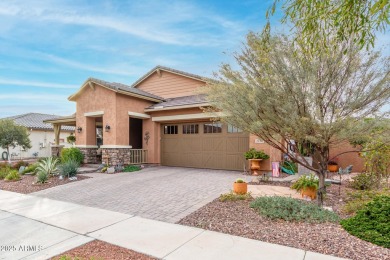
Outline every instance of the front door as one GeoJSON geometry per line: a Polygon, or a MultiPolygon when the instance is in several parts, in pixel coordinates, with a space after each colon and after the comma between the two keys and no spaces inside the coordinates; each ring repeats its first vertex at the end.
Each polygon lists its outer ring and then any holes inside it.
{"type": "Polygon", "coordinates": [[[143,120],[142,119],[130,118],[129,121],[129,145],[132,146],[132,149],[142,149],[142,124],[143,120]]]}

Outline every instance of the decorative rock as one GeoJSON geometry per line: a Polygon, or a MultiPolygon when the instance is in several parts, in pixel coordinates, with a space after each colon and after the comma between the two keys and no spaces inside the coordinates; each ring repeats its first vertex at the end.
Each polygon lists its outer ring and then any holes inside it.
{"type": "Polygon", "coordinates": [[[97,167],[97,171],[100,171],[105,167],[107,166],[104,164],[100,164],[98,168],[97,167]]]}
{"type": "Polygon", "coordinates": [[[110,167],[107,169],[107,173],[109,174],[111,174],[115,173],[115,167],[110,167]]]}
{"type": "Polygon", "coordinates": [[[26,167],[24,166],[20,166],[19,170],[19,174],[22,174],[26,167]]]}

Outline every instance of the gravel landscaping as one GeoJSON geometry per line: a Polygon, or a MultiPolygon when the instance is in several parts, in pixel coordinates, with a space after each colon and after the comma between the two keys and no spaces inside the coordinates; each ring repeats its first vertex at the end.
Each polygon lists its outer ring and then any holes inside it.
{"type": "Polygon", "coordinates": [[[75,260],[73,259],[82,260],[96,259],[113,260],[150,260],[157,259],[125,248],[124,248],[101,241],[97,240],[93,241],[79,247],[75,248],[55,257],[51,258],[53,260],[75,260]]]}
{"type": "MultiPolygon", "coordinates": [[[[362,240],[351,235],[342,228],[340,224],[330,223],[321,223],[289,222],[282,220],[272,220],[260,215],[253,209],[249,207],[251,200],[241,201],[232,201],[222,202],[217,199],[179,221],[178,224],[192,226],[214,231],[230,234],[277,244],[293,247],[325,254],[352,259],[390,259],[390,250],[362,240]]],[[[325,206],[330,207],[342,218],[349,216],[342,211],[348,192],[353,190],[348,187],[348,181],[344,181],[340,188],[340,196],[339,194],[339,185],[333,185],[327,188],[327,194],[325,202],[325,206]]],[[[261,182],[257,185],[274,185],[287,186],[292,185],[287,183],[267,182],[261,182]]]]}
{"type": "Polygon", "coordinates": [[[36,177],[31,175],[23,175],[19,181],[10,181],[0,180],[0,190],[4,190],[26,194],[46,189],[60,185],[63,185],[68,183],[77,181],[81,181],[90,177],[79,175],[77,175],[77,180],[73,181],[68,180],[68,178],[62,179],[64,180],[59,180],[58,176],[56,177],[50,177],[47,183],[42,184],[36,183],[36,177]]]}

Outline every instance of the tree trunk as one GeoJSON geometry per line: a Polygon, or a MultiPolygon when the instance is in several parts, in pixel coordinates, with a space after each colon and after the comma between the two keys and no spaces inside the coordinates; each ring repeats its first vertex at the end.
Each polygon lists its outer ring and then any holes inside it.
{"type": "Polygon", "coordinates": [[[321,173],[318,175],[319,179],[319,187],[317,191],[317,200],[318,206],[322,207],[323,206],[323,202],[324,196],[326,192],[325,184],[325,180],[326,170],[325,172],[322,168],[321,170],[321,173]]]}
{"type": "Polygon", "coordinates": [[[7,146],[8,162],[10,165],[11,163],[11,158],[9,150],[9,146],[7,146]]]}

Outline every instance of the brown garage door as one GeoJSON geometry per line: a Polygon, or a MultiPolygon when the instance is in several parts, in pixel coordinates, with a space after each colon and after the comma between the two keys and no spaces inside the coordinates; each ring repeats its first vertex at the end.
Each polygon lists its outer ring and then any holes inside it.
{"type": "Polygon", "coordinates": [[[162,126],[162,151],[161,153],[162,165],[201,168],[236,170],[243,170],[245,161],[243,155],[249,148],[249,135],[240,131],[239,129],[216,122],[192,122],[194,123],[168,124],[162,126]]]}

